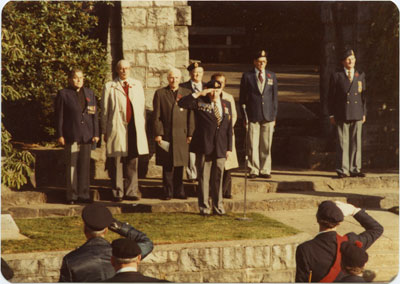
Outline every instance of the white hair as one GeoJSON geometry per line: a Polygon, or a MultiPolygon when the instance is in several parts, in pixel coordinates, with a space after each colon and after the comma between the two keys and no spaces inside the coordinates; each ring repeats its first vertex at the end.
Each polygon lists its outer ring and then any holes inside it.
{"type": "Polygon", "coordinates": [[[167,77],[168,76],[172,74],[178,75],[180,77],[182,76],[181,71],[177,68],[173,67],[169,69],[167,73],[167,77]]]}
{"type": "Polygon", "coordinates": [[[116,66],[116,70],[117,69],[124,63],[125,63],[130,66],[130,64],[128,60],[122,59],[120,60],[119,60],[116,66]]]}

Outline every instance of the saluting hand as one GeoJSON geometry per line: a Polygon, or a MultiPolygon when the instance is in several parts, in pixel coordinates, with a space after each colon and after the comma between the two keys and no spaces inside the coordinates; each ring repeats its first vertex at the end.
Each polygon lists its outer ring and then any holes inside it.
{"type": "Polygon", "coordinates": [[[58,143],[63,146],[65,146],[65,141],[64,137],[59,137],[58,139],[58,143]]]}

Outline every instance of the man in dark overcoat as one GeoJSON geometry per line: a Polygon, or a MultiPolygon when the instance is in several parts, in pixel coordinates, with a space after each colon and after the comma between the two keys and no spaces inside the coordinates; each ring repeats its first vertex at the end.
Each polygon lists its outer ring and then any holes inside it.
{"type": "Polygon", "coordinates": [[[56,124],[56,130],[59,144],[65,146],[66,164],[66,173],[67,189],[66,196],[67,204],[72,204],[78,202],[91,203],[89,191],[90,187],[90,157],[92,144],[99,142],[98,112],[96,98],[92,90],[83,87],[84,77],[82,70],[78,69],[74,69],[70,71],[68,78],[69,80],[69,87],[61,90],[57,94],[55,102],[56,124]]]}
{"type": "MultiPolygon", "coordinates": [[[[199,92],[203,90],[205,83],[202,81],[204,73],[204,69],[199,62],[192,62],[187,68],[190,76],[190,80],[180,84],[180,86],[189,89],[193,93],[199,92]]],[[[189,163],[186,169],[187,177],[189,182],[193,182],[197,179],[196,156],[195,152],[189,151],[189,163]]]]}
{"type": "Polygon", "coordinates": [[[343,68],[331,76],[330,82],[328,107],[331,124],[336,126],[338,139],[336,155],[336,172],[339,178],[349,177],[365,177],[365,174],[361,172],[362,162],[361,153],[362,155],[362,124],[366,121],[365,74],[355,69],[356,58],[353,50],[349,49],[344,52],[342,56],[342,62],[343,68]]]}
{"type": "Polygon", "coordinates": [[[267,61],[267,54],[265,50],[261,50],[255,54],[253,63],[255,68],[247,72],[243,73],[241,80],[240,87],[239,103],[246,106],[249,121],[248,150],[248,166],[250,170],[249,177],[254,178],[257,176],[268,179],[271,178],[271,151],[273,135],[278,107],[278,89],[277,80],[274,72],[266,69],[267,61]]]}
{"type": "Polygon", "coordinates": [[[222,83],[216,80],[210,80],[203,91],[195,93],[185,97],[178,102],[178,106],[189,109],[194,110],[195,115],[196,125],[190,149],[196,153],[196,163],[197,167],[199,184],[198,197],[198,204],[201,215],[210,215],[212,212],[218,215],[225,215],[225,210],[223,204],[223,200],[222,185],[225,162],[232,150],[232,114],[230,102],[220,98],[222,91],[222,83]],[[212,207],[209,203],[209,195],[212,199],[212,207]]]}
{"type": "Polygon", "coordinates": [[[178,106],[178,101],[191,93],[188,89],[180,87],[181,74],[180,69],[172,68],[168,73],[167,77],[169,86],[156,90],[153,100],[153,128],[156,144],[156,164],[163,166],[163,175],[164,199],[168,200],[173,197],[183,199],[187,199],[183,185],[183,167],[188,166],[189,152],[189,144],[191,140],[194,129],[194,117],[192,113],[178,106]]]}
{"type": "Polygon", "coordinates": [[[319,206],[316,216],[319,227],[319,232],[314,239],[305,242],[299,245],[296,250],[296,271],[295,282],[330,282],[339,281],[345,275],[341,270],[341,252],[340,254],[341,243],[348,241],[353,242],[357,241],[361,242],[364,250],[368,249],[383,233],[383,227],[374,219],[363,210],[352,205],[338,201],[335,202],[328,200],[322,202],[319,206]],[[346,216],[352,216],[366,230],[358,234],[351,232],[343,236],[337,234],[336,229],[346,216]]]}

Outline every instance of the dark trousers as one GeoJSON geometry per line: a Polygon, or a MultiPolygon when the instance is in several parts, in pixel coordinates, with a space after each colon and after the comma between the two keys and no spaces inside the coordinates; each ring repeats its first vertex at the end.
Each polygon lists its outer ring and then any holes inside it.
{"type": "Polygon", "coordinates": [[[222,185],[223,197],[227,197],[231,196],[232,183],[231,172],[233,170],[225,170],[223,174],[223,183],[222,185]]]}
{"type": "Polygon", "coordinates": [[[183,183],[183,166],[179,167],[174,167],[171,165],[167,166],[163,166],[163,181],[164,193],[166,197],[178,197],[185,196],[185,193],[183,183]]]}

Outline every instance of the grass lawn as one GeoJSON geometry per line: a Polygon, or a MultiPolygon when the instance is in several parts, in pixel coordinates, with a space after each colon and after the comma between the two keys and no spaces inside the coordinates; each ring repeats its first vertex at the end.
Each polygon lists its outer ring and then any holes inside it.
{"type": "MultiPolygon", "coordinates": [[[[155,244],[196,242],[251,239],[263,239],[294,235],[299,231],[260,214],[252,213],[247,215],[252,221],[240,221],[235,219],[243,214],[228,214],[222,217],[218,216],[203,217],[198,214],[190,213],[127,213],[113,216],[120,221],[127,222],[146,234],[155,244]]],[[[32,219],[19,219],[15,220],[22,234],[30,238],[28,240],[12,241],[1,241],[2,253],[12,253],[42,251],[71,250],[81,245],[86,241],[83,231],[83,223],[80,216],[73,217],[42,218],[32,219]]],[[[110,241],[120,237],[116,233],[109,231],[105,238],[110,241]]]]}

